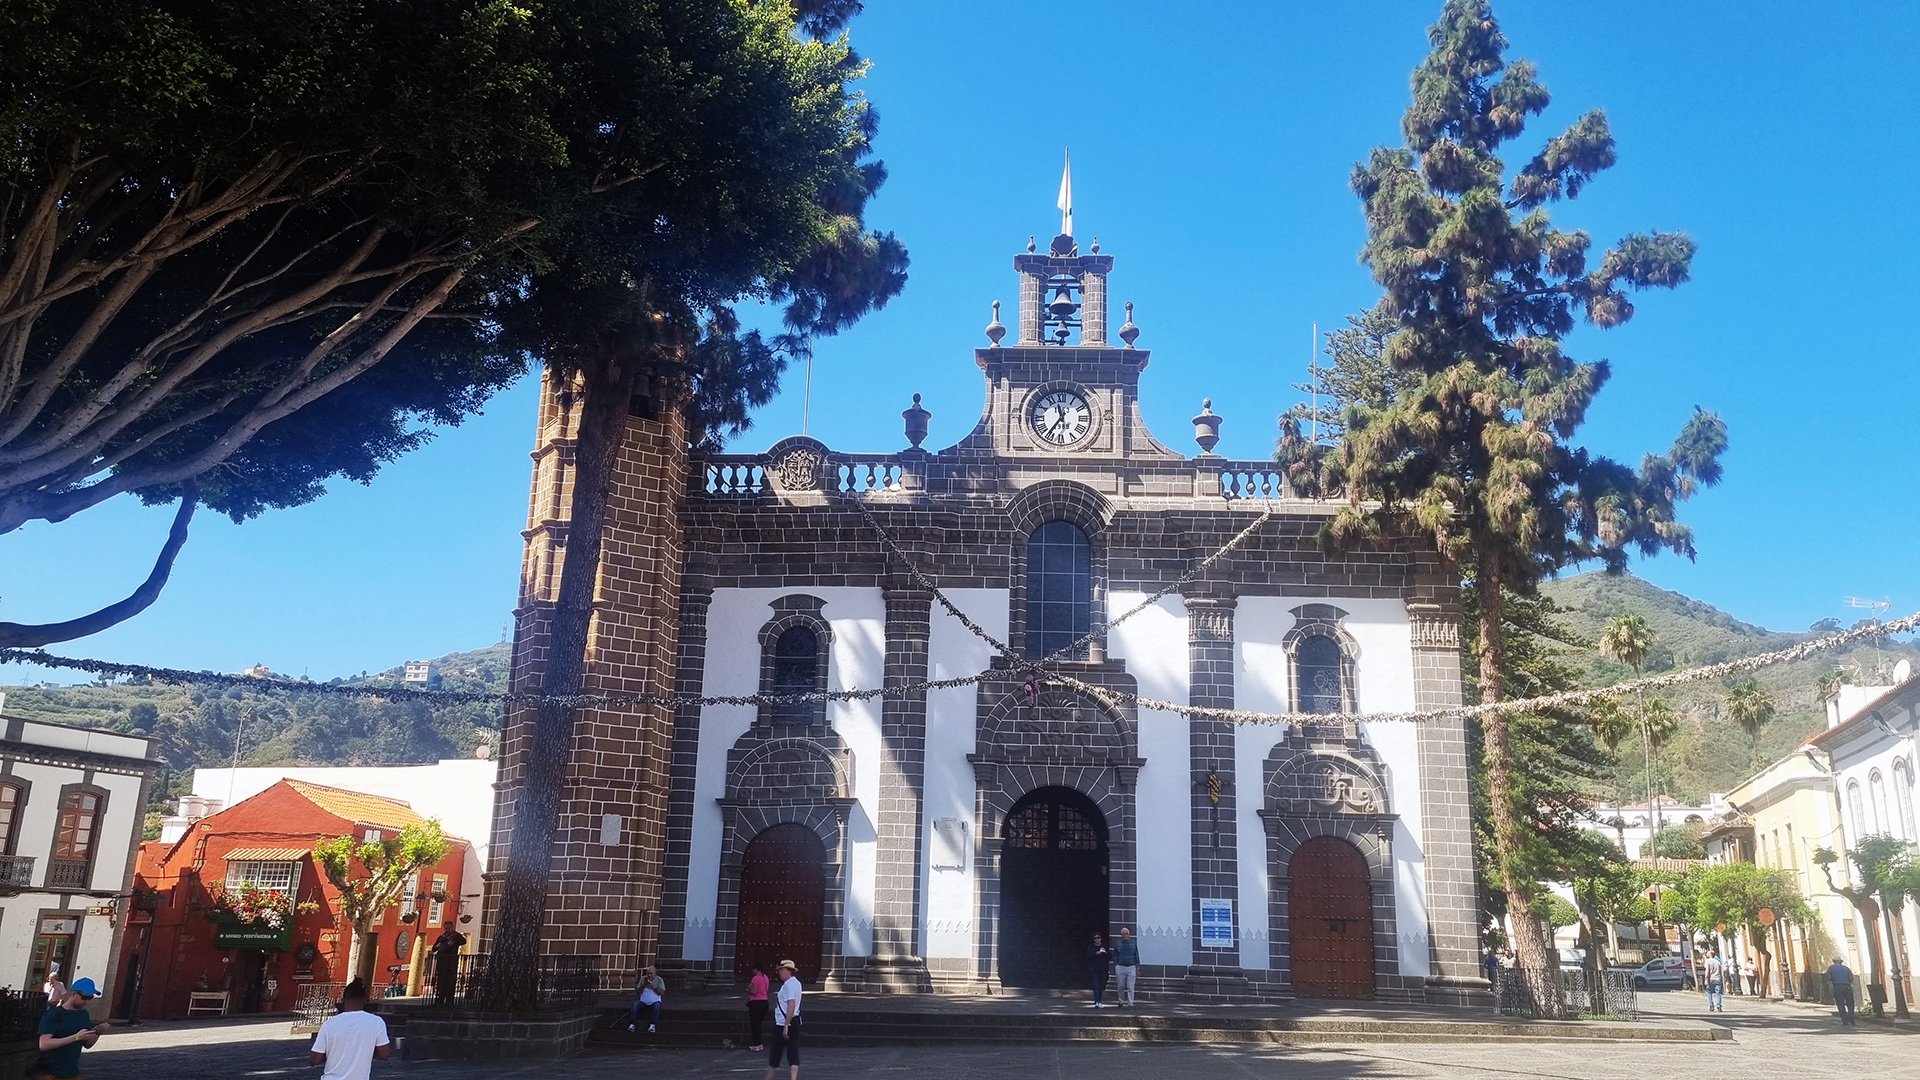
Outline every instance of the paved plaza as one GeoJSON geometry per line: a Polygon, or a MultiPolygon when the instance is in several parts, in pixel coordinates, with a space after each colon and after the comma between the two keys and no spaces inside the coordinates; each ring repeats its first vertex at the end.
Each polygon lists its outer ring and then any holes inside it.
{"type": "MultiPolygon", "coordinates": [[[[1585,1043],[1581,1042],[1409,1043],[1256,1047],[1071,1045],[1063,1046],[822,1048],[808,1057],[806,1076],[881,1080],[928,1071],[963,1080],[1056,1080],[1089,1076],[1126,1080],[1198,1075],[1233,1080],[1434,1077],[1561,1077],[1576,1080],[1648,1080],[1687,1075],[1752,1076],[1790,1070],[1797,1080],[1909,1075],[1920,1046],[1920,1022],[1877,1024],[1863,1020],[1856,1032],[1842,1032],[1827,1013],[1786,1005],[1738,1002],[1711,1018],[1698,995],[1674,993],[1643,996],[1651,1015],[1721,1022],[1734,1031],[1733,1040],[1710,1043],[1585,1043]]],[[[290,1035],[287,1019],[154,1024],[112,1035],[85,1058],[89,1080],[190,1080],[318,1076],[305,1065],[307,1037],[290,1035]]],[[[764,1060],[743,1050],[670,1049],[638,1051],[597,1049],[564,1062],[389,1062],[376,1064],[373,1077],[476,1080],[564,1075],[579,1080],[645,1077],[651,1080],[762,1075],[764,1060]]]]}

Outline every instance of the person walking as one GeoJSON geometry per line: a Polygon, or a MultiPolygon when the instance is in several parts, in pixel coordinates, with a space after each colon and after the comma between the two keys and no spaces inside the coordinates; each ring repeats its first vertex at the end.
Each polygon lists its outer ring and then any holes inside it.
{"type": "Polygon", "coordinates": [[[751,965],[752,972],[748,985],[746,1004],[751,1035],[750,1051],[764,1052],[763,1033],[764,1026],[769,1010],[769,978],[762,963],[756,962],[751,965]]]}
{"type": "Polygon", "coordinates": [[[1826,971],[1840,1022],[1846,1027],[1855,1027],[1854,1008],[1855,976],[1842,957],[1835,957],[1832,964],[1826,971]]]}
{"type": "Polygon", "coordinates": [[[1103,1007],[1102,1001],[1108,977],[1108,967],[1112,953],[1105,943],[1104,935],[1095,931],[1086,955],[1087,968],[1092,990],[1092,1007],[1098,1009],[1103,1007]]]}
{"type": "Polygon", "coordinates": [[[369,994],[365,981],[356,977],[343,988],[339,1012],[322,1023],[310,1048],[308,1065],[322,1067],[321,1080],[369,1080],[373,1061],[389,1059],[391,1046],[385,1022],[381,1017],[366,1011],[369,994]]]}
{"type": "Polygon", "coordinates": [[[1500,973],[1502,969],[1500,957],[1496,950],[1489,948],[1485,951],[1481,961],[1482,967],[1494,997],[1496,1014],[1500,1011],[1500,973]]]}
{"type": "Polygon", "coordinates": [[[799,1042],[801,1018],[801,986],[796,974],[796,966],[792,960],[781,960],[777,968],[781,982],[776,995],[773,1009],[775,1025],[765,1080],[774,1080],[776,1070],[782,1062],[783,1054],[789,1066],[789,1080],[799,1080],[800,1058],[799,1042]]]}
{"type": "Polygon", "coordinates": [[[1139,952],[1137,943],[1131,937],[1130,928],[1122,926],[1118,940],[1114,945],[1113,952],[1117,1005],[1128,1008],[1134,1008],[1137,982],[1137,970],[1139,963],[1139,952]]]}
{"type": "Polygon", "coordinates": [[[1759,969],[1755,960],[1750,956],[1744,963],[1743,971],[1747,984],[1747,992],[1749,996],[1759,996],[1759,969]]]}
{"type": "Polygon", "coordinates": [[[59,975],[60,967],[59,962],[55,961],[49,963],[47,974],[43,983],[42,992],[46,996],[48,1008],[57,1008],[64,1002],[67,992],[67,987],[61,980],[59,975]]]}
{"type": "Polygon", "coordinates": [[[456,921],[450,918],[446,920],[443,930],[437,937],[430,949],[434,973],[436,1004],[443,1006],[452,1004],[455,995],[460,951],[467,943],[467,937],[456,930],[456,921]]]}
{"type": "Polygon", "coordinates": [[[1710,1011],[1724,1011],[1723,1002],[1723,980],[1725,966],[1717,951],[1706,959],[1704,972],[1707,998],[1710,1011]]]}
{"type": "Polygon", "coordinates": [[[635,1032],[643,1009],[648,1014],[646,1033],[656,1033],[660,1020],[665,988],[664,980],[657,975],[653,966],[649,965],[644,968],[639,982],[638,995],[627,1014],[627,1030],[635,1032]]]}
{"type": "Polygon", "coordinates": [[[92,979],[82,977],[64,990],[61,1000],[42,1014],[38,1026],[38,1046],[40,1056],[28,1073],[28,1077],[52,1080],[78,1080],[82,1076],[80,1062],[83,1048],[93,1047],[99,1036],[111,1030],[107,1023],[94,1024],[86,1010],[97,991],[92,979]]]}

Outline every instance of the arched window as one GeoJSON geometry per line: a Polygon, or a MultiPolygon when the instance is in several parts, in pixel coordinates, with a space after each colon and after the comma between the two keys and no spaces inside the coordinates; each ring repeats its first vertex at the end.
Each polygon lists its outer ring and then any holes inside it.
{"type": "MultiPolygon", "coordinates": [[[[1029,537],[1027,553],[1025,649],[1028,658],[1040,658],[1056,653],[1087,635],[1091,628],[1091,546],[1085,534],[1068,522],[1056,521],[1039,526],[1029,537]]],[[[1085,644],[1062,658],[1083,659],[1088,655],[1085,644]]]]}
{"type": "MultiPolygon", "coordinates": [[[[819,666],[819,640],[816,631],[807,624],[788,626],[775,641],[771,692],[775,694],[795,694],[812,692],[818,688],[819,666]]],[[[772,707],[772,722],[779,724],[804,724],[812,722],[818,711],[814,702],[775,703],[772,707]]]]}
{"type": "Polygon", "coordinates": [[[1874,817],[1874,832],[1891,834],[1896,830],[1888,811],[1885,780],[1880,770],[1874,769],[1869,776],[1869,789],[1874,817]]]}
{"type": "Polygon", "coordinates": [[[1854,830],[1853,842],[1857,844],[1858,840],[1869,834],[1865,805],[1860,785],[1856,779],[1848,782],[1847,791],[1849,807],[1854,830]]]}
{"type": "Polygon", "coordinates": [[[1343,687],[1343,655],[1339,642],[1322,634],[1313,634],[1299,639],[1295,653],[1295,672],[1299,701],[1299,711],[1304,713],[1335,714],[1345,711],[1343,687]]]}
{"type": "Polygon", "coordinates": [[[1895,790],[1902,838],[1910,842],[1920,840],[1920,829],[1916,828],[1914,801],[1914,780],[1912,765],[1906,759],[1897,759],[1893,766],[1895,790]]]}

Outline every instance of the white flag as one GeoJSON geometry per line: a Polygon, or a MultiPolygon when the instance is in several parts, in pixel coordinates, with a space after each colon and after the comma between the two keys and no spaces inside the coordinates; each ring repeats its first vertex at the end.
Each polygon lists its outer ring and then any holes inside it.
{"type": "Polygon", "coordinates": [[[1057,201],[1057,205],[1062,213],[1062,234],[1071,235],[1073,231],[1072,218],[1073,214],[1070,171],[1070,148],[1063,159],[1063,175],[1057,201]]]}

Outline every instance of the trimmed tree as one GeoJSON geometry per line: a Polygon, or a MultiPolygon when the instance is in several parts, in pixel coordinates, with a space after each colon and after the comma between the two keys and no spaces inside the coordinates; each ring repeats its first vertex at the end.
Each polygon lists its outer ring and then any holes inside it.
{"type": "Polygon", "coordinates": [[[352,930],[346,977],[372,980],[374,959],[370,940],[373,928],[388,909],[398,903],[406,885],[422,868],[438,864],[452,849],[437,820],[429,820],[367,842],[346,835],[315,844],[314,861],[339,894],[342,911],[352,930]]]}
{"type": "MultiPolygon", "coordinates": [[[[1678,233],[1632,234],[1595,257],[1587,234],[1553,227],[1545,205],[1575,196],[1615,159],[1605,114],[1589,111],[1511,174],[1497,152],[1549,103],[1531,65],[1504,61],[1506,41],[1483,0],[1450,0],[1427,35],[1433,50],[1412,75],[1413,102],[1403,118],[1404,147],[1378,149],[1353,171],[1352,186],[1365,205],[1368,239],[1361,257],[1385,291],[1400,326],[1385,344],[1393,368],[1419,376],[1420,388],[1383,408],[1352,410],[1340,451],[1350,503],[1331,524],[1335,543],[1375,536],[1391,520],[1424,530],[1477,593],[1481,699],[1492,704],[1506,698],[1501,617],[1509,594],[1529,595],[1545,575],[1587,559],[1621,571],[1633,553],[1693,553],[1691,533],[1674,519],[1675,505],[1719,478],[1726,431],[1716,416],[1697,410],[1666,455],[1648,455],[1636,470],[1572,444],[1589,406],[1609,375],[1606,362],[1576,363],[1559,346],[1579,317],[1601,328],[1622,324],[1634,313],[1628,291],[1684,283],[1695,245],[1678,233]]],[[[1539,889],[1526,853],[1529,810],[1522,795],[1510,716],[1495,712],[1484,718],[1484,741],[1491,820],[1509,910],[1526,911],[1539,889]]],[[[1551,952],[1537,928],[1520,919],[1515,926],[1519,970],[1546,1016],[1563,1015],[1551,952]]]]}
{"type": "Polygon", "coordinates": [[[567,137],[577,190],[591,190],[594,176],[634,177],[636,182],[579,203],[580,228],[498,313],[507,334],[544,359],[550,380],[577,401],[567,552],[557,593],[522,787],[517,792],[484,995],[490,1006],[533,1005],[550,863],[576,710],[565,698],[580,691],[611,480],[636,387],[647,384],[659,401],[687,410],[691,440],[707,443],[746,427],[748,408],[768,400],[789,357],[804,355],[815,338],[842,330],[898,292],[905,282],[906,253],[895,237],[866,230],[862,214],[886,171],[869,157],[877,119],[854,87],[865,66],[842,41],[821,41],[858,10],[859,4],[814,2],[798,5],[720,3],[705,17],[660,29],[642,7],[599,16],[578,31],[597,46],[578,59],[601,98],[648,101],[661,98],[698,125],[601,130],[601,115],[584,98],[567,137]],[[730,305],[755,298],[781,305],[785,331],[770,339],[742,328],[730,305]],[[663,85],[655,72],[629,63],[632,53],[647,49],[666,50],[684,65],[683,86],[663,85]]]}

